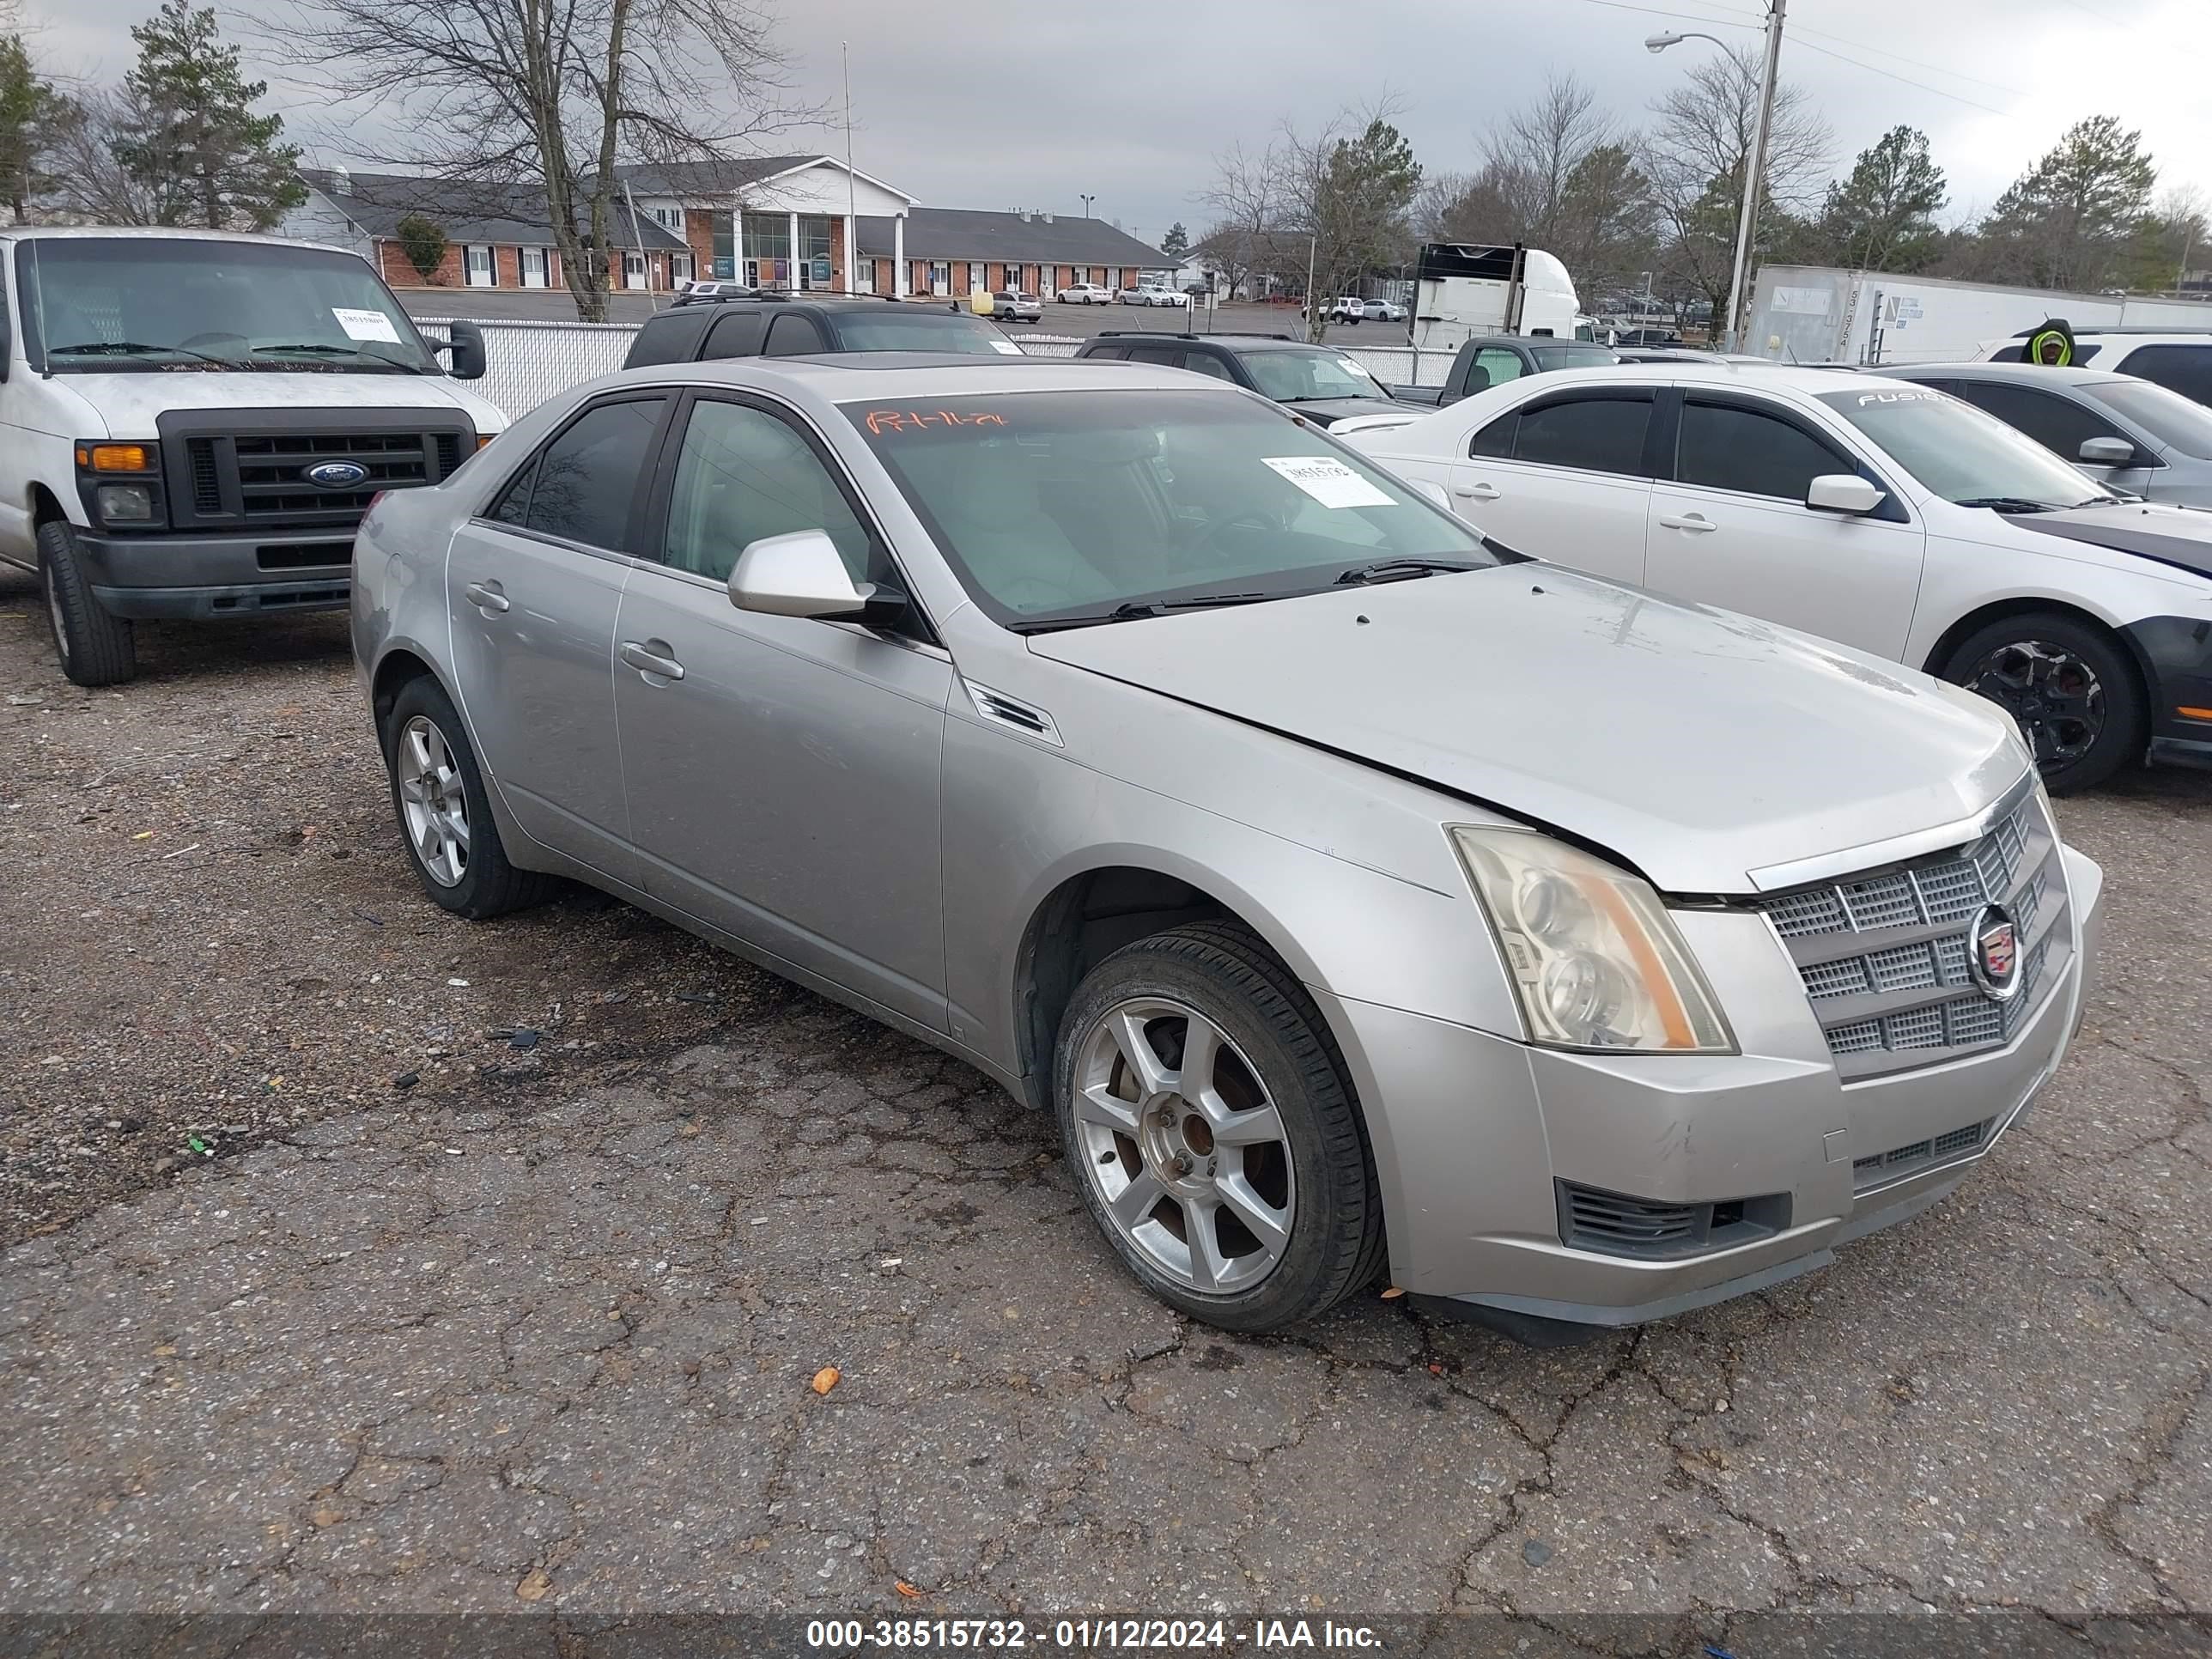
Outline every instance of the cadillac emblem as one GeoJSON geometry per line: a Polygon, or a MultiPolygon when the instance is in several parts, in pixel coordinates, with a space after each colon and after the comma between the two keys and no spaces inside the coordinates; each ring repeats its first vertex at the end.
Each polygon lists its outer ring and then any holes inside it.
{"type": "Polygon", "coordinates": [[[1976,917],[1967,936],[1969,975],[1990,998],[2001,1001],[2011,1000],[2021,989],[2020,944],[2016,925],[2009,912],[2001,906],[1993,905],[1984,908],[1976,917]]]}

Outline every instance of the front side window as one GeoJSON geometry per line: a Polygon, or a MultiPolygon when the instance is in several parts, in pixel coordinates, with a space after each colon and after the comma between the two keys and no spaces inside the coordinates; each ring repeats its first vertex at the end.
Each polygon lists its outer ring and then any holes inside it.
{"type": "Polygon", "coordinates": [[[2016,430],[1976,408],[1931,389],[1845,391],[1816,394],[1820,402],[1832,410],[1930,491],[1955,503],[2031,510],[2119,499],[2016,430]]]}
{"type": "Polygon", "coordinates": [[[1957,383],[1954,394],[2027,435],[2055,454],[2070,461],[2078,459],[2081,444],[2088,439],[2125,436],[2087,408],[2057,393],[2009,383],[1984,382],[1969,380],[1957,383]]]}
{"type": "Polygon", "coordinates": [[[1177,390],[1067,391],[845,404],[842,408],[921,518],[980,608],[1014,626],[1110,613],[1118,606],[1232,593],[1239,599],[1276,599],[1327,588],[1345,570],[1395,558],[1441,559],[1475,567],[1499,562],[1473,531],[1358,456],[1264,404],[1230,391],[1191,387],[1177,390]]]}
{"type": "Polygon", "coordinates": [[[526,504],[514,502],[514,486],[490,516],[549,536],[612,551],[623,551],[632,503],[641,472],[668,400],[652,397],[604,404],[587,410],[548,443],[528,475],[526,504]]]}
{"type": "Polygon", "coordinates": [[[1777,416],[1735,405],[1691,399],[1686,402],[1680,417],[1675,477],[1680,483],[1772,497],[1802,503],[1815,477],[1856,471],[1855,465],[1793,423],[1777,416]]]}
{"type": "Polygon", "coordinates": [[[1632,476],[1644,476],[1644,447],[1652,403],[1649,398],[1586,397],[1522,409],[1514,437],[1513,459],[1536,464],[1632,476]]]}
{"type": "Polygon", "coordinates": [[[1269,398],[1283,404],[1352,398],[1388,399],[1388,394],[1366,370],[1349,357],[1317,349],[1285,349],[1244,352],[1242,356],[1257,389],[1269,398]]]}
{"type": "Polygon", "coordinates": [[[745,546],[761,538],[811,530],[823,530],[834,542],[855,581],[872,580],[870,538],[829,470],[801,434],[781,417],[750,405],[703,400],[694,404],[677,462],[661,561],[672,568],[726,582],[745,546]]]}
{"type": "Polygon", "coordinates": [[[1484,387],[1499,386],[1519,377],[1524,368],[1519,356],[1511,350],[1499,348],[1483,348],[1477,350],[1473,367],[1482,371],[1486,378],[1484,387]]]}
{"type": "Polygon", "coordinates": [[[826,349],[826,344],[812,319],[799,315],[787,314],[775,317],[769,329],[764,355],[771,356],[786,356],[818,353],[826,349]]]}
{"type": "Polygon", "coordinates": [[[2142,428],[2160,443],[2195,459],[2212,459],[2212,409],[2160,386],[2146,382],[2118,381],[2099,384],[2094,388],[2096,398],[2142,428]]]}

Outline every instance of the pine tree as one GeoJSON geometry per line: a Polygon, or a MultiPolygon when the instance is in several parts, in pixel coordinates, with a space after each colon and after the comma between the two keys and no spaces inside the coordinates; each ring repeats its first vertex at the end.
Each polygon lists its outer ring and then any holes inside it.
{"type": "Polygon", "coordinates": [[[1180,222],[1176,222],[1160,241],[1160,251],[1171,260],[1180,260],[1189,250],[1189,239],[1186,227],[1180,222]]]}
{"type": "Polygon", "coordinates": [[[27,221],[32,203],[46,192],[51,180],[43,165],[47,144],[66,112],[64,101],[38,73],[20,36],[0,37],[0,195],[19,224],[27,221]]]}
{"type": "Polygon", "coordinates": [[[2076,124],[2037,165],[2007,190],[1982,228],[1982,235],[2010,273],[2050,288],[2095,289],[2119,274],[2151,202],[2157,168],[2141,146],[2141,132],[2124,130],[2116,118],[2099,115],[2076,124]]]}
{"type": "Polygon", "coordinates": [[[153,196],[158,224],[266,229],[307,197],[296,172],[299,148],[280,143],[282,118],[255,115],[251,105],[266,93],[266,82],[242,80],[238,48],[221,43],[215,9],[193,9],[187,0],[165,0],[155,17],[131,31],[139,46],[138,64],[125,80],[129,111],[115,141],[116,161],[153,196]]]}
{"type": "Polygon", "coordinates": [[[1831,185],[1815,232],[1838,261],[1855,268],[1881,271],[1923,270],[1941,252],[1941,236],[1933,217],[1948,198],[1944,173],[1933,162],[1925,134],[1900,125],[1859,155],[1849,178],[1831,185]]]}

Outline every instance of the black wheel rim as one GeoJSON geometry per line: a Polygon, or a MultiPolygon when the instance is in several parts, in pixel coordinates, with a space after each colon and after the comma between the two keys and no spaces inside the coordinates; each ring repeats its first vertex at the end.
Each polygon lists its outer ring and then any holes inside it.
{"type": "Polygon", "coordinates": [[[2020,727],[2039,767],[2048,769],[2077,762],[2093,750],[2104,731],[2107,711],[2104,689],[2094,670],[2080,655],[2064,647],[2047,641],[2029,640],[2008,643],[1988,652],[1962,680],[1966,687],[2006,708],[2020,727]]]}

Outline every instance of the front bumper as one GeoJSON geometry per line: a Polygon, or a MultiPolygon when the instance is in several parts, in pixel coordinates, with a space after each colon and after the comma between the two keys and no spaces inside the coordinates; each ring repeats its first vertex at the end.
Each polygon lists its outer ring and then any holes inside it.
{"type": "Polygon", "coordinates": [[[114,535],[80,530],[76,540],[95,599],[109,613],[118,617],[204,619],[265,613],[344,608],[349,599],[353,530],[306,530],[257,536],[114,535]]]}
{"type": "Polygon", "coordinates": [[[2179,712],[2183,709],[2212,710],[2212,620],[2167,616],[2145,618],[2122,629],[2144,674],[2150,702],[2148,759],[2155,763],[2212,769],[2212,718],[2192,718],[2179,712]]]}
{"type": "Polygon", "coordinates": [[[1729,1056],[1610,1056],[1559,1053],[1399,1011],[1316,994],[1337,1033],[1366,1110],[1384,1194],[1393,1280],[1409,1292],[1524,1320],[1617,1327],[1661,1318],[1753,1291],[1827,1264],[1838,1245],[1913,1215],[1948,1194],[2019,1119],[2060,1061],[2090,991],[2101,925],[2101,871],[2069,848],[2063,854],[2081,943],[2008,1044],[1942,1063],[1846,1085],[1839,1080],[1796,969],[1763,918],[1741,913],[1682,912],[1676,918],[1733,1023],[1744,1052],[1729,1056]],[[1684,1206],[1768,1200],[1775,1226],[1715,1230],[1716,1245],[1662,1258],[1593,1249],[1566,1243],[1560,1185],[1684,1206]],[[1959,1152],[1902,1160],[1895,1180],[1856,1164],[1976,1127],[1981,1132],[1959,1152]]]}

